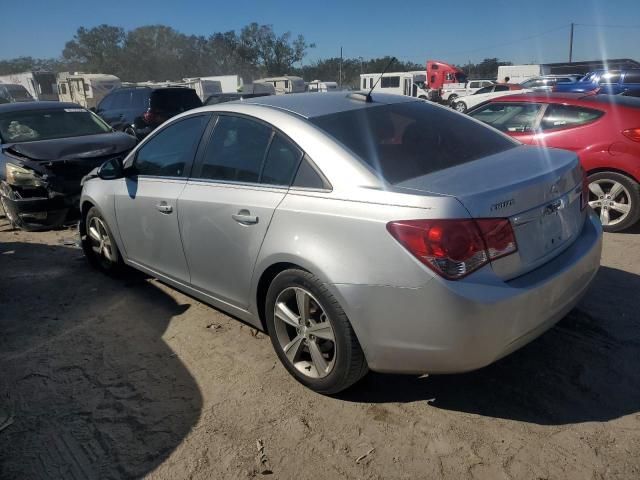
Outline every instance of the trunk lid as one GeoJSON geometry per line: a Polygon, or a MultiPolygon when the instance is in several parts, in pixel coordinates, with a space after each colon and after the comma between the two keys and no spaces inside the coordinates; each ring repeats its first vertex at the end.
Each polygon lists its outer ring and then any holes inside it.
{"type": "Polygon", "coordinates": [[[395,186],[403,189],[418,192],[443,194],[453,196],[461,202],[473,218],[508,218],[513,226],[518,248],[516,253],[492,262],[493,269],[501,278],[508,280],[528,272],[549,261],[571,245],[581,231],[586,214],[581,208],[582,171],[575,153],[538,147],[521,146],[491,156],[409,180],[395,186]]]}

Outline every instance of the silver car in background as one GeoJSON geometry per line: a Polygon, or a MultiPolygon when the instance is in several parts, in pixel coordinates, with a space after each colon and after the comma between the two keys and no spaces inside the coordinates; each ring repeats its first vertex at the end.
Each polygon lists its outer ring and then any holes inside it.
{"type": "Polygon", "coordinates": [[[171,119],[143,141],[122,163],[109,162],[83,184],[80,232],[89,261],[105,271],[115,271],[125,263],[267,332],[283,365],[301,383],[321,393],[337,393],[359,380],[368,370],[416,374],[461,372],[483,367],[535,339],[572,309],[587,289],[599,266],[602,236],[600,223],[587,206],[584,174],[574,153],[523,146],[497,131],[449,109],[408,97],[341,92],[264,97],[200,108],[171,119]]]}

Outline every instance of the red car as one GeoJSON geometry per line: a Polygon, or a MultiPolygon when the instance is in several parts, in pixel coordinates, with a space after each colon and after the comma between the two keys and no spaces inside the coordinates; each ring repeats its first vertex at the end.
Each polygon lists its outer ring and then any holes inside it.
{"type": "Polygon", "coordinates": [[[469,111],[469,115],[498,129],[523,143],[571,150],[577,153],[588,176],[590,193],[589,204],[599,215],[605,231],[620,231],[633,225],[640,217],[640,99],[634,97],[589,94],[534,93],[500,97],[489,101],[469,111]]]}

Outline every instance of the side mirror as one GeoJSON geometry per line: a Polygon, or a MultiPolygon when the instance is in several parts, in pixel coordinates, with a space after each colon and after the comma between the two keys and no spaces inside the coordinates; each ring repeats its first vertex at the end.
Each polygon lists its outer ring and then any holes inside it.
{"type": "Polygon", "coordinates": [[[116,159],[108,160],[100,166],[97,172],[98,177],[104,180],[112,180],[124,177],[124,170],[120,160],[116,159]]]}

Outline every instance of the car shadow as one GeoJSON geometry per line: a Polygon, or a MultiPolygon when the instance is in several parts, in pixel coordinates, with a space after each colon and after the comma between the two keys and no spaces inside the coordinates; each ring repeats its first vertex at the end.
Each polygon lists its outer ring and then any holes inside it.
{"type": "Polygon", "coordinates": [[[560,425],[580,422],[605,421],[640,412],[640,371],[637,366],[640,355],[640,325],[637,298],[631,292],[640,292],[640,276],[616,269],[602,267],[587,295],[575,309],[552,329],[526,347],[495,363],[478,371],[455,375],[437,375],[424,377],[371,374],[358,385],[339,396],[346,401],[377,403],[426,401],[434,408],[545,425],[560,425]]]}
{"type": "Polygon", "coordinates": [[[0,418],[11,413],[14,423],[0,432],[0,479],[43,478],[140,478],[161,464],[182,441],[199,419],[203,398],[195,380],[185,366],[163,339],[170,321],[187,309],[142,275],[132,272],[123,278],[113,279],[91,269],[83,257],[80,249],[67,246],[17,242],[0,243],[0,418]]]}

